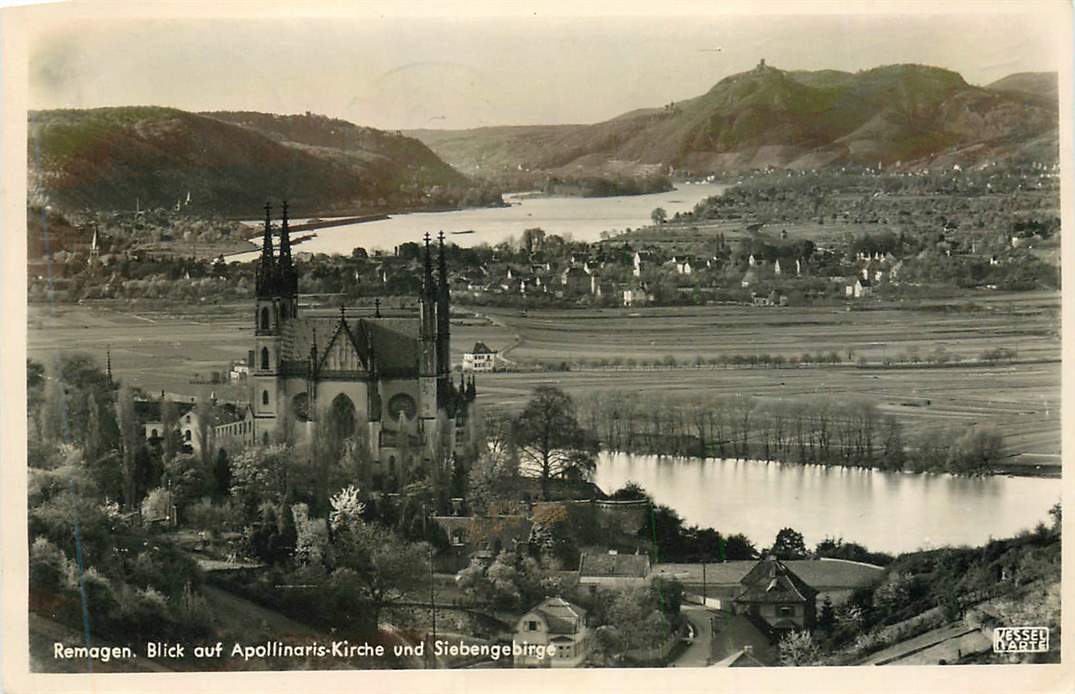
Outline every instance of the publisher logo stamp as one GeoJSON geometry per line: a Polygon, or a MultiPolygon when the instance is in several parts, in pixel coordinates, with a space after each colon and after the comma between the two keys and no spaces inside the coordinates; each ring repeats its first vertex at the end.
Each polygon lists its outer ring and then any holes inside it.
{"type": "Polygon", "coordinates": [[[993,652],[998,653],[1016,653],[1047,652],[1049,648],[1049,628],[1036,626],[1034,627],[1002,627],[994,629],[993,636],[993,652]]]}

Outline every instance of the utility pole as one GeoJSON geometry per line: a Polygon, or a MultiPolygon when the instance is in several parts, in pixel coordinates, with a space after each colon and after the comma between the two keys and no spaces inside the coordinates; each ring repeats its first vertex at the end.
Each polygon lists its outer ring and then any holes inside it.
{"type": "Polygon", "coordinates": [[[702,593],[703,601],[703,608],[707,603],[707,593],[706,570],[706,560],[704,556],[702,559],[702,567],[703,589],[702,593]]]}
{"type": "Polygon", "coordinates": [[[435,588],[433,558],[433,547],[430,543],[429,550],[429,565],[430,587],[430,597],[432,617],[432,637],[430,645],[430,661],[433,668],[436,668],[437,663],[433,648],[436,642],[436,617],[435,588]]]}

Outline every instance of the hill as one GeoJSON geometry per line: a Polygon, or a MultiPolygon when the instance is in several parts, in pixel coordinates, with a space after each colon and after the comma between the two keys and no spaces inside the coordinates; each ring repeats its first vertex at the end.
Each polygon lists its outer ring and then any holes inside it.
{"type": "Polygon", "coordinates": [[[1054,72],[1024,72],[1009,75],[988,85],[987,88],[994,91],[1022,93],[1041,97],[1055,103],[1058,97],[1058,74],[1054,72]]]}
{"type": "Polygon", "coordinates": [[[417,131],[412,133],[453,166],[467,173],[494,175],[526,170],[558,174],[646,172],[663,171],[670,167],[695,174],[776,166],[803,169],[850,163],[923,166],[942,156],[963,165],[995,160],[1057,159],[1058,111],[1057,103],[1022,91],[974,87],[953,71],[918,65],[890,65],[854,74],[832,70],[787,72],[762,64],[753,70],[727,77],[699,97],[653,109],[637,110],[601,123],[589,125],[486,128],[463,131],[417,131]]]}
{"type": "Polygon", "coordinates": [[[411,205],[421,202],[423,190],[430,186],[465,186],[467,180],[415,139],[313,115],[291,116],[251,113],[196,114],[166,107],[119,107],[84,110],[55,110],[30,112],[28,160],[30,203],[65,209],[132,210],[183,205],[190,196],[190,213],[249,215],[260,209],[266,199],[289,199],[295,214],[320,214],[386,205],[411,205]]]}

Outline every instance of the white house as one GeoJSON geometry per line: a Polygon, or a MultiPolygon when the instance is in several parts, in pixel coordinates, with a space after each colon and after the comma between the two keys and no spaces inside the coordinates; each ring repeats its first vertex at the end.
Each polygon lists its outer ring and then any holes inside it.
{"type": "Polygon", "coordinates": [[[462,365],[463,371],[480,372],[489,372],[494,371],[495,363],[497,356],[497,352],[492,350],[482,342],[476,342],[471,351],[464,353],[462,365]]]}
{"type": "Polygon", "coordinates": [[[623,303],[624,307],[632,307],[649,303],[652,299],[644,287],[625,287],[623,290],[623,303]]]}
{"type": "Polygon", "coordinates": [[[229,374],[229,380],[235,382],[246,381],[249,376],[249,365],[247,361],[243,360],[244,361],[236,361],[232,362],[229,374]]]}
{"type": "MultiPolygon", "coordinates": [[[[176,425],[179,435],[179,444],[182,449],[189,449],[189,452],[198,453],[200,449],[198,437],[199,419],[194,402],[175,401],[174,406],[178,416],[176,425]]],[[[163,440],[165,434],[161,412],[161,400],[134,400],[136,415],[142,423],[146,440],[151,442],[163,440]]]]}
{"type": "MultiPolygon", "coordinates": [[[[560,597],[551,597],[530,610],[519,619],[516,628],[515,641],[523,646],[524,655],[514,657],[514,667],[540,667],[555,668],[578,667],[584,663],[591,649],[592,640],[586,610],[560,597]],[[546,646],[556,647],[552,654],[541,657],[526,653],[525,645],[546,646]]],[[[533,649],[544,653],[546,649],[533,649]]]]}

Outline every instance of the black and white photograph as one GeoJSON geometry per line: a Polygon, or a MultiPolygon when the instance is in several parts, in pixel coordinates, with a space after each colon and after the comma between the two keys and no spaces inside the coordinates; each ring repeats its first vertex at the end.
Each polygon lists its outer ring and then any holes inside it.
{"type": "Polygon", "coordinates": [[[1070,225],[1072,5],[1064,2],[670,4],[416,3],[64,3],[4,9],[5,63],[5,284],[3,489],[5,514],[4,648],[29,677],[9,691],[106,690],[137,673],[137,692],[177,672],[219,676],[213,687],[257,691],[250,673],[342,675],[351,690],[421,670],[428,690],[577,689],[614,676],[625,690],[778,689],[774,682],[879,690],[882,683],[947,676],[947,690],[1067,691],[1075,685],[1062,629],[1063,417],[1062,227],[1070,225]]]}

